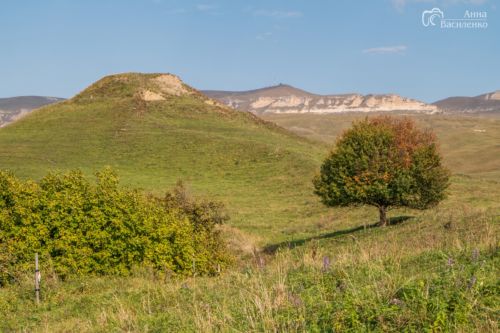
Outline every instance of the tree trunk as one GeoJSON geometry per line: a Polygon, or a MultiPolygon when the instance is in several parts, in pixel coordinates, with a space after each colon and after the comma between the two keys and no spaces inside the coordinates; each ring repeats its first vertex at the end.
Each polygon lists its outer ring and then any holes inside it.
{"type": "Polygon", "coordinates": [[[387,224],[388,226],[388,221],[386,213],[387,211],[387,207],[385,206],[378,206],[379,210],[380,220],[378,225],[382,227],[385,227],[387,224]]]}

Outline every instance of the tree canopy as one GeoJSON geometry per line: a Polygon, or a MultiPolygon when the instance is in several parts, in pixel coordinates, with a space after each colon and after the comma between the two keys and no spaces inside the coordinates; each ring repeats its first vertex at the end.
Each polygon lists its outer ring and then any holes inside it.
{"type": "Polygon", "coordinates": [[[388,222],[386,214],[388,208],[403,206],[418,209],[426,209],[435,205],[445,198],[445,191],[449,184],[449,171],[442,164],[442,159],[438,150],[436,136],[431,130],[420,130],[412,119],[380,116],[355,122],[352,127],[344,132],[338,140],[335,147],[323,163],[319,175],[313,180],[315,192],[326,206],[370,205],[379,208],[380,225],[385,226],[388,222]]]}

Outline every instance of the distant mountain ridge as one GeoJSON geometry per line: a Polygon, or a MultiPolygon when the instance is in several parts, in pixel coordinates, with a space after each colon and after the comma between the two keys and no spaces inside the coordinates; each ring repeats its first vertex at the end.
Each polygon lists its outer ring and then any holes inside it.
{"type": "MultiPolygon", "coordinates": [[[[339,94],[321,95],[308,92],[286,84],[245,91],[233,91],[205,90],[201,92],[207,96],[230,107],[243,111],[249,111],[256,114],[275,113],[315,113],[320,114],[354,112],[394,112],[399,111],[431,114],[442,113],[455,113],[472,114],[494,112],[500,112],[500,90],[472,97],[459,96],[446,98],[430,104],[393,94],[375,94],[363,95],[354,93],[348,94],[339,94]]],[[[66,100],[64,98],[41,96],[17,96],[19,97],[0,98],[0,128],[15,121],[37,108],[66,100]]],[[[145,91],[144,99],[149,100],[162,99],[161,96],[145,91]]]]}
{"type": "Polygon", "coordinates": [[[472,113],[491,112],[500,111],[500,90],[480,95],[473,97],[451,97],[432,103],[437,107],[445,112],[454,113],[472,113]]]}
{"type": "Polygon", "coordinates": [[[404,97],[394,94],[371,95],[351,94],[321,95],[315,94],[284,84],[278,85],[259,89],[246,91],[225,91],[209,90],[201,91],[206,95],[219,101],[231,107],[244,111],[248,111],[259,114],[266,113],[320,113],[365,112],[408,111],[427,113],[439,113],[438,106],[427,104],[417,100],[404,97]]]}
{"type": "Polygon", "coordinates": [[[62,101],[64,100],[63,98],[40,96],[17,96],[19,97],[0,98],[0,127],[4,126],[9,123],[14,121],[33,110],[46,105],[62,101]]]}

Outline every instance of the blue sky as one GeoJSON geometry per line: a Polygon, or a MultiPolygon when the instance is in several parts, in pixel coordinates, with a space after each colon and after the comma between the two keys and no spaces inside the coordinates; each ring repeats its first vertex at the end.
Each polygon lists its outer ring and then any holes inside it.
{"type": "Polygon", "coordinates": [[[198,89],[245,90],[284,82],[315,93],[396,93],[430,102],[449,96],[474,95],[500,89],[500,1],[488,0],[267,0],[258,1],[226,0],[187,1],[173,0],[2,0],[0,7],[0,97],[23,95],[41,95],[70,97],[106,74],[134,71],[145,72],[170,72],[178,75],[187,83],[198,89]],[[447,18],[462,18],[465,10],[487,12],[487,29],[442,29],[438,26],[424,27],[421,21],[422,11],[439,7],[447,18]]]}

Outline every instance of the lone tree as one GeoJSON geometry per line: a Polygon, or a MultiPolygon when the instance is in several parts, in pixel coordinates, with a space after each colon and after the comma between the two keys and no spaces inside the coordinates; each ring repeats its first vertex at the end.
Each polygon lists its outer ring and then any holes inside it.
{"type": "Polygon", "coordinates": [[[328,206],[372,205],[378,208],[380,216],[379,226],[388,225],[387,209],[402,206],[418,209],[426,209],[436,205],[445,198],[445,191],[449,184],[449,171],[441,164],[441,157],[437,149],[436,137],[431,131],[418,129],[413,121],[407,118],[384,117],[367,118],[354,123],[351,129],[344,132],[337,142],[335,148],[323,163],[320,173],[313,181],[316,194],[320,196],[323,203],[328,206]]]}

